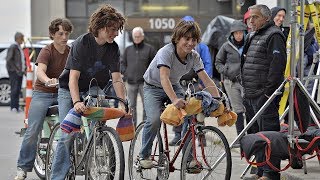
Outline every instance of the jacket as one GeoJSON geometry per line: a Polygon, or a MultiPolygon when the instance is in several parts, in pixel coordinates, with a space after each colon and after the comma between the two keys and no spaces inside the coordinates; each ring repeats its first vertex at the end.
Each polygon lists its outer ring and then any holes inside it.
{"type": "Polygon", "coordinates": [[[286,65],[286,58],[285,37],[281,31],[278,27],[274,25],[273,21],[270,21],[258,30],[251,35],[246,41],[242,56],[241,62],[242,70],[241,76],[242,80],[242,84],[244,88],[245,98],[254,98],[265,94],[269,96],[277,89],[284,79],[284,72],[286,65]]]}
{"type": "Polygon", "coordinates": [[[234,42],[233,37],[233,32],[238,31],[243,31],[245,36],[247,27],[240,21],[234,21],[234,22],[231,26],[230,35],[228,38],[227,42],[224,43],[220,49],[216,56],[216,63],[215,61],[216,68],[221,75],[225,78],[230,80],[234,82],[240,80],[240,74],[241,56],[244,44],[240,47],[237,47],[234,42]]]}
{"type": "Polygon", "coordinates": [[[144,82],[143,75],[147,69],[149,65],[153,59],[156,53],[156,52],[152,46],[142,41],[140,44],[134,44],[126,48],[123,56],[123,60],[121,62],[121,73],[122,73],[129,84],[143,83],[144,82]]]}
{"type": "Polygon", "coordinates": [[[22,76],[26,70],[22,64],[21,58],[21,54],[20,50],[18,46],[18,44],[14,43],[8,49],[6,59],[6,67],[8,72],[15,72],[19,75],[22,76]]]}

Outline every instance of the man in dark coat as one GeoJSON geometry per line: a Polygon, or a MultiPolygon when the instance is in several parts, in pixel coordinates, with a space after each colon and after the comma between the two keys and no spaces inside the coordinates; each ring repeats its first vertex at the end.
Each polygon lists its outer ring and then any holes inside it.
{"type": "Polygon", "coordinates": [[[12,44],[8,49],[6,59],[6,66],[9,76],[10,84],[11,88],[11,92],[10,96],[11,100],[10,105],[11,111],[15,112],[19,112],[20,111],[19,106],[19,98],[21,90],[22,80],[26,70],[25,59],[23,51],[21,47],[21,45],[24,41],[24,36],[21,32],[17,32],[14,37],[16,42],[12,44]]]}
{"type": "MultiPolygon", "coordinates": [[[[127,81],[126,86],[128,94],[129,105],[133,112],[133,119],[136,127],[137,124],[137,110],[136,106],[137,102],[137,96],[139,92],[143,103],[143,86],[144,82],[143,75],[154,57],[156,53],[155,49],[149,44],[144,42],[144,33],[142,27],[135,27],[132,31],[133,45],[126,48],[123,57],[121,64],[121,71],[127,81]]],[[[146,119],[145,115],[145,111],[143,109],[143,120],[146,119]]]]}

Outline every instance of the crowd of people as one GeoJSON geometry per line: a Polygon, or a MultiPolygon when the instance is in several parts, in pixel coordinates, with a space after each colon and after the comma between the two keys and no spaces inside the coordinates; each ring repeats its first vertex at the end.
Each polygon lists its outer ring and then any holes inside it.
{"type": "MultiPolygon", "coordinates": [[[[142,147],[140,151],[140,163],[143,168],[151,168],[153,164],[150,158],[151,146],[160,127],[160,117],[162,100],[168,98],[176,108],[183,108],[187,103],[184,99],[186,85],[190,82],[196,84],[198,91],[206,87],[215,87],[210,90],[211,96],[220,96],[212,77],[212,58],[207,45],[201,43],[201,31],[197,22],[190,16],[183,17],[173,30],[171,42],[158,50],[144,41],[145,35],[142,27],[135,27],[132,31],[133,45],[126,48],[121,59],[119,48],[114,39],[123,28],[126,21],[123,15],[110,5],[103,5],[92,14],[89,21],[88,33],[83,34],[76,39],[71,48],[66,44],[74,27],[69,20],[58,18],[52,21],[49,26],[49,36],[54,42],[42,49],[36,61],[37,69],[36,74],[37,78],[33,91],[32,99],[29,111],[29,126],[24,137],[18,159],[16,180],[23,180],[32,169],[36,151],[36,145],[46,112],[49,106],[55,103],[59,103],[59,118],[61,123],[71,108],[80,113],[84,112],[87,108],[82,100],[82,96],[88,94],[90,79],[95,78],[98,82],[98,86],[90,88],[103,94],[103,89],[109,82],[122,82],[113,87],[117,96],[125,100],[127,92],[129,105],[136,126],[138,121],[137,116],[137,95],[140,94],[143,104],[143,119],[145,125],[143,130],[142,147]],[[46,85],[59,82],[59,87],[50,87],[46,85]],[[122,83],[124,78],[125,82],[125,89],[122,83]]],[[[283,81],[286,64],[286,41],[289,31],[282,26],[287,12],[284,8],[277,7],[270,9],[265,5],[252,5],[244,16],[243,20],[235,20],[231,26],[229,36],[216,55],[214,65],[222,77],[222,81],[226,92],[231,102],[232,110],[237,113],[236,131],[239,135],[244,127],[260,109],[283,81]]],[[[7,58],[7,68],[9,73],[11,85],[11,111],[20,111],[18,103],[22,77],[25,72],[24,54],[20,46],[24,37],[22,33],[16,33],[15,38],[16,43],[9,47],[7,58]]],[[[71,143],[74,135],[62,131],[62,136],[57,146],[52,166],[51,179],[64,179],[70,168],[70,161],[69,156],[71,143]]],[[[275,98],[248,131],[248,133],[256,133],[262,131],[279,131],[280,127],[278,110],[279,106],[279,98],[275,98]]],[[[267,165],[258,168],[257,173],[250,179],[270,179],[275,180],[280,179],[280,174],[267,165]]],[[[305,49],[306,56],[305,60],[306,68],[310,63],[310,55],[320,48],[313,37],[305,49]]],[[[169,145],[177,145],[182,136],[183,125],[174,128],[175,136],[169,145]]],[[[264,157],[256,156],[257,161],[263,161],[264,157]]],[[[281,159],[274,164],[279,168],[281,159]]],[[[120,102],[120,106],[124,111],[124,106],[120,102]]]]}

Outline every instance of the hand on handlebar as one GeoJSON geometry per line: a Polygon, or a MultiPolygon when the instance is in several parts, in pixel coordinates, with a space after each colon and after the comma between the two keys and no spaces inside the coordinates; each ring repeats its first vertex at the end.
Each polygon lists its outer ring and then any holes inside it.
{"type": "Polygon", "coordinates": [[[180,108],[184,108],[185,107],[187,103],[184,99],[180,98],[176,98],[178,99],[173,100],[172,104],[177,108],[180,109],[180,108]]]}
{"type": "Polygon", "coordinates": [[[74,109],[78,114],[79,112],[79,114],[84,112],[88,109],[87,108],[84,103],[85,102],[78,102],[74,105],[74,109]]]}
{"type": "Polygon", "coordinates": [[[58,85],[58,79],[54,78],[52,78],[48,80],[45,84],[45,86],[50,87],[57,87],[58,85]]]}

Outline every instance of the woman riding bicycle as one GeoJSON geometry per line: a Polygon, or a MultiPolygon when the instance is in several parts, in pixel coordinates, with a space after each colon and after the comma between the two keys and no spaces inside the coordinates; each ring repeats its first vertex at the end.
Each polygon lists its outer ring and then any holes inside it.
{"type": "Polygon", "coordinates": [[[151,147],[157,133],[160,127],[160,117],[162,102],[162,100],[168,97],[177,108],[183,108],[187,102],[183,99],[184,95],[184,91],[180,85],[179,81],[181,77],[192,69],[196,72],[199,77],[206,87],[214,87],[209,90],[212,96],[219,96],[219,93],[215,85],[215,84],[205,71],[203,64],[198,53],[194,49],[196,45],[200,42],[200,36],[201,34],[199,26],[196,22],[181,20],[176,26],[173,31],[172,42],[159,50],[144,75],[145,84],[144,87],[144,100],[146,113],[147,117],[143,131],[142,146],[140,153],[141,158],[140,163],[141,167],[147,169],[152,168],[153,164],[150,158],[152,148],[151,147]]]}
{"type": "Polygon", "coordinates": [[[46,85],[57,83],[57,79],[63,70],[65,65],[70,48],[67,44],[67,42],[72,31],[73,27],[69,20],[59,18],[51,21],[49,28],[49,33],[50,37],[54,42],[48,45],[41,50],[37,59],[36,64],[38,67],[36,73],[37,79],[34,86],[28,117],[28,127],[21,146],[17,167],[18,167],[17,174],[14,180],[22,180],[26,178],[27,172],[31,172],[35,161],[37,145],[39,134],[42,129],[45,117],[49,107],[54,104],[57,104],[57,87],[49,87],[46,85]]]}
{"type": "MultiPolygon", "coordinates": [[[[89,89],[89,83],[92,78],[96,79],[101,89],[106,86],[110,78],[110,73],[113,82],[122,82],[120,71],[120,56],[118,44],[113,40],[123,28],[125,21],[124,17],[112,7],[109,5],[103,5],[91,15],[89,25],[89,32],[82,35],[75,40],[71,48],[65,68],[59,79],[59,84],[60,86],[58,92],[59,112],[60,120],[64,119],[70,109],[73,107],[77,113],[83,113],[86,109],[85,103],[81,101],[80,96],[87,92],[89,89]]],[[[70,167],[70,148],[73,141],[74,133],[69,134],[63,131],[62,132],[61,138],[57,146],[53,161],[51,179],[64,179],[68,172],[70,167]]],[[[116,94],[119,98],[125,99],[125,90],[121,83],[116,83],[114,87],[116,94]]],[[[125,109],[121,102],[121,108],[125,109]]]]}

